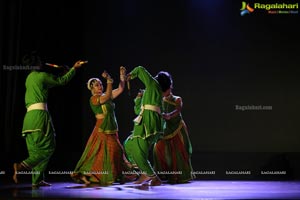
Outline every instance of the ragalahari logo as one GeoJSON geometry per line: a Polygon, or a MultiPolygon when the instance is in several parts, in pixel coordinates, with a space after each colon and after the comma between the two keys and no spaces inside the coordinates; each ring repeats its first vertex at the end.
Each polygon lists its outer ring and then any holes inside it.
{"type": "Polygon", "coordinates": [[[241,11],[241,16],[244,16],[245,14],[249,14],[253,12],[255,10],[248,5],[250,4],[247,4],[247,3],[243,1],[242,4],[242,8],[240,9],[241,11]]]}

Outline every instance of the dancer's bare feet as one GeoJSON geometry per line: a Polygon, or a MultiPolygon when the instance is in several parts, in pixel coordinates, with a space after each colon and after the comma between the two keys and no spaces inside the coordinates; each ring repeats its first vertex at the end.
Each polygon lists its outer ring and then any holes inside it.
{"type": "Polygon", "coordinates": [[[90,181],[87,180],[86,176],[82,175],[80,178],[80,180],[84,182],[84,184],[90,184],[90,181]]]}
{"type": "Polygon", "coordinates": [[[14,171],[13,178],[14,181],[17,185],[18,181],[17,177],[18,169],[18,163],[14,163],[13,166],[14,171]]]}
{"type": "Polygon", "coordinates": [[[22,161],[22,163],[14,163],[13,166],[14,172],[13,177],[13,181],[16,183],[18,183],[18,177],[17,179],[18,174],[18,171],[28,170],[32,170],[28,167],[30,166],[25,165],[22,161]]]}
{"type": "Polygon", "coordinates": [[[149,185],[152,186],[158,186],[162,184],[162,182],[158,176],[155,176],[151,178],[150,183],[149,185]]]}
{"type": "Polygon", "coordinates": [[[152,178],[144,174],[141,174],[137,181],[133,182],[135,184],[141,184],[150,180],[152,178]]]}
{"type": "Polygon", "coordinates": [[[40,188],[38,187],[44,187],[44,186],[48,187],[52,185],[53,184],[48,183],[43,180],[41,181],[37,184],[32,184],[32,188],[33,190],[38,189],[40,188]]]}
{"type": "Polygon", "coordinates": [[[131,182],[137,180],[138,176],[137,174],[126,174],[124,178],[125,178],[125,182],[129,182],[127,181],[131,182]]]}
{"type": "Polygon", "coordinates": [[[158,186],[162,184],[162,182],[158,176],[156,175],[152,175],[154,176],[150,176],[150,180],[149,180],[146,182],[142,183],[143,186],[158,186]]]}
{"type": "Polygon", "coordinates": [[[43,180],[37,185],[42,186],[51,186],[53,184],[48,183],[43,180]]]}

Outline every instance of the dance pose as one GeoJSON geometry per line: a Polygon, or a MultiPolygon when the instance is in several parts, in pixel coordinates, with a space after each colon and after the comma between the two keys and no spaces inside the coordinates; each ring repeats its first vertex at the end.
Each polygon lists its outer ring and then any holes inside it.
{"type": "Polygon", "coordinates": [[[96,120],[96,124],[92,133],[88,140],[84,151],[75,168],[74,173],[70,176],[77,182],[82,182],[86,184],[95,183],[102,185],[110,185],[115,182],[123,183],[124,179],[123,171],[127,170],[127,165],[128,161],[126,160],[123,148],[118,138],[118,126],[114,111],[115,105],[112,100],[119,96],[123,92],[125,83],[126,71],[125,67],[120,67],[120,82],[118,88],[113,90],[112,89],[113,80],[107,72],[103,72],[102,76],[106,79],[107,83],[105,94],[101,80],[97,78],[93,78],[89,79],[87,86],[91,93],[90,104],[91,108],[95,115],[96,120]]]}
{"type": "Polygon", "coordinates": [[[183,103],[181,96],[175,96],[172,92],[173,86],[164,94],[163,101],[163,117],[166,121],[166,125],[164,129],[164,134],[162,139],[157,142],[154,146],[154,168],[158,173],[161,179],[166,178],[169,183],[184,183],[189,181],[194,178],[193,171],[191,163],[192,147],[188,133],[186,125],[182,117],[181,112],[183,103]]]}
{"type": "Polygon", "coordinates": [[[135,111],[139,112],[137,117],[134,121],[134,127],[132,133],[126,140],[124,143],[127,158],[132,164],[137,166],[141,170],[141,174],[138,180],[133,183],[138,184],[148,184],[154,186],[161,185],[161,181],[154,171],[151,164],[148,159],[149,151],[152,146],[163,133],[163,124],[164,120],[161,116],[161,110],[163,93],[169,89],[171,85],[171,80],[169,74],[165,72],[159,72],[154,78],[143,66],[138,66],[131,71],[127,76],[127,79],[130,80],[135,78],[139,78],[145,86],[145,89],[143,95],[140,100],[141,102],[141,108],[135,111]]]}
{"type": "Polygon", "coordinates": [[[44,181],[44,172],[53,153],[56,145],[55,140],[55,133],[50,114],[49,114],[47,106],[48,93],[50,88],[57,86],[61,86],[66,84],[74,77],[76,69],[82,66],[86,62],[78,60],[74,65],[66,74],[60,76],[56,76],[57,70],[63,69],[63,67],[55,65],[51,66],[45,66],[40,58],[37,54],[33,53],[30,55],[26,55],[24,58],[26,65],[35,67],[40,69],[31,72],[27,77],[25,85],[26,85],[25,102],[27,110],[23,123],[22,136],[26,139],[26,143],[29,155],[29,157],[20,163],[14,163],[13,166],[14,171],[13,178],[14,182],[18,184],[18,171],[32,170],[32,185],[33,189],[39,188],[41,186],[49,186],[52,185],[44,181]]]}

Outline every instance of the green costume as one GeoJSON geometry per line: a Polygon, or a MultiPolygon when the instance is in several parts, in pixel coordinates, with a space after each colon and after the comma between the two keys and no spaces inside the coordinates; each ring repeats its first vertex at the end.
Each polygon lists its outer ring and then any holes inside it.
{"type": "Polygon", "coordinates": [[[22,165],[27,168],[32,170],[32,184],[35,185],[42,181],[44,177],[44,172],[46,168],[50,158],[53,153],[55,149],[55,131],[52,122],[51,117],[47,109],[48,90],[53,87],[67,84],[72,78],[75,74],[75,69],[71,68],[68,73],[61,77],[57,77],[49,73],[44,72],[32,71],[28,76],[25,85],[26,85],[25,102],[27,110],[23,123],[22,136],[26,137],[26,143],[29,155],[29,157],[23,161],[22,160],[22,165]]]}
{"type": "Polygon", "coordinates": [[[93,105],[90,101],[90,105],[92,109],[95,114],[104,114],[105,117],[104,118],[102,123],[98,128],[98,132],[102,132],[108,134],[113,134],[117,133],[118,129],[118,126],[114,110],[115,109],[115,105],[113,101],[110,99],[103,104],[99,106],[100,105],[93,105]]]}
{"type": "Polygon", "coordinates": [[[110,185],[117,181],[117,180],[122,181],[123,175],[122,173],[125,169],[125,163],[123,159],[124,152],[120,142],[118,138],[118,126],[114,111],[115,105],[111,99],[102,104],[99,104],[100,95],[93,95],[90,100],[90,105],[97,119],[95,127],[89,139],[82,155],[75,168],[74,173],[70,175],[76,182],[80,182],[85,175],[89,182],[93,182],[98,183],[101,185],[110,185]]]}
{"type": "MultiPolygon", "coordinates": [[[[178,114],[178,115],[166,121],[166,126],[164,130],[164,134],[162,139],[155,144],[153,153],[154,157],[154,167],[157,172],[161,172],[161,178],[167,178],[169,182],[174,183],[182,183],[194,179],[193,172],[191,161],[192,147],[191,143],[185,122],[183,120],[181,113],[178,114]]],[[[180,97],[172,95],[168,97],[163,99],[163,113],[170,113],[178,108],[177,101],[180,97]]]]}
{"type": "Polygon", "coordinates": [[[142,81],[145,86],[145,90],[142,97],[140,101],[141,106],[140,109],[135,109],[136,114],[138,111],[139,113],[138,117],[134,121],[134,127],[132,133],[126,140],[124,144],[125,149],[128,160],[132,163],[137,165],[140,170],[147,175],[150,176],[154,175],[155,173],[148,159],[149,151],[150,148],[157,140],[162,135],[163,131],[163,120],[160,114],[160,110],[162,106],[162,90],[159,84],[150,74],[143,66],[139,66],[130,71],[131,79],[138,78],[142,81]]]}

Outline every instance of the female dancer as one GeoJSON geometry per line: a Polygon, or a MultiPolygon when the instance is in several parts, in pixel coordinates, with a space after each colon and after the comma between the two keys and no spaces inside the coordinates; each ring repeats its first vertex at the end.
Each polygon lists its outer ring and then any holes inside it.
{"type": "Polygon", "coordinates": [[[114,110],[115,106],[112,100],[118,96],[123,92],[125,84],[126,69],[124,67],[120,67],[120,79],[119,88],[112,90],[112,86],[113,80],[107,72],[102,72],[102,77],[106,79],[107,85],[105,93],[103,91],[103,86],[101,80],[97,78],[90,78],[87,84],[87,88],[91,91],[92,95],[90,99],[90,105],[95,115],[96,120],[96,124],[83,153],[75,168],[74,173],[70,175],[76,182],[84,182],[85,184],[98,183],[101,185],[110,185],[116,181],[123,182],[123,170],[125,169],[126,163],[123,148],[118,138],[118,127],[114,110]]]}
{"type": "Polygon", "coordinates": [[[169,183],[185,183],[194,178],[191,162],[192,146],[189,137],[187,128],[185,123],[183,120],[181,113],[183,103],[181,97],[173,95],[172,91],[173,85],[168,91],[164,93],[163,102],[163,112],[162,116],[166,121],[166,125],[164,129],[164,134],[162,139],[155,144],[153,153],[154,155],[154,167],[157,172],[161,178],[166,178],[169,183]]]}

